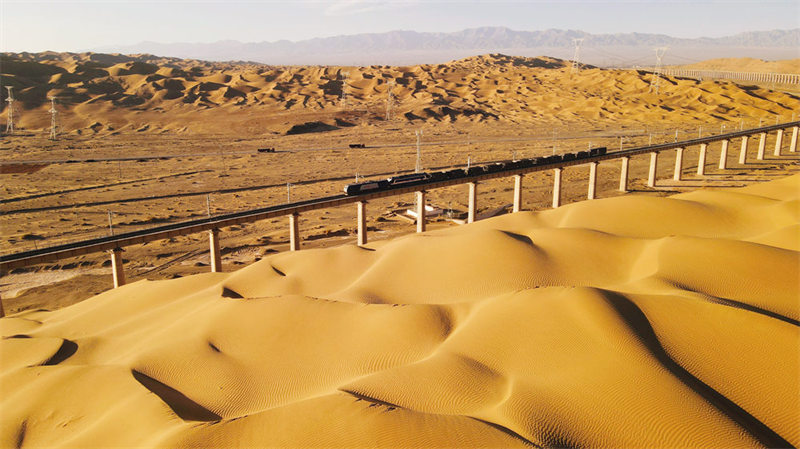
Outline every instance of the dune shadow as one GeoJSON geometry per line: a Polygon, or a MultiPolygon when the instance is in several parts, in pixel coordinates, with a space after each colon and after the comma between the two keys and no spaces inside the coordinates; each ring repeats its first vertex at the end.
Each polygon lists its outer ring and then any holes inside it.
{"type": "Polygon", "coordinates": [[[753,305],[740,301],[710,295],[701,291],[696,290],[680,283],[672,283],[675,287],[689,292],[693,292],[706,297],[708,301],[725,306],[732,307],[766,316],[775,319],[782,321],[788,324],[800,327],[800,320],[799,320],[753,305]]]}
{"type": "Polygon", "coordinates": [[[501,230],[500,232],[501,232],[509,237],[510,237],[527,245],[534,246],[536,246],[535,245],[532,240],[529,236],[508,231],[501,230]]]}
{"type": "Polygon", "coordinates": [[[75,342],[65,339],[62,343],[57,352],[49,359],[42,364],[49,366],[56,365],[62,362],[70,357],[77,352],[78,346],[75,342]]]}
{"type": "Polygon", "coordinates": [[[604,297],[631,329],[640,341],[659,362],[666,369],[674,376],[700,396],[739,425],[762,444],[768,447],[776,448],[793,447],[790,443],[762,422],[731,400],[695,376],[670,357],[658,339],[653,328],[644,312],[632,301],[623,295],[613,291],[601,290],[604,297]]]}
{"type": "MultiPolygon", "coordinates": [[[[479,418],[468,416],[468,418],[472,419],[495,429],[532,447],[539,448],[545,447],[529,440],[512,430],[499,424],[479,418]]],[[[552,441],[548,441],[546,446],[560,448],[575,447],[574,445],[570,444],[563,438],[557,438],[552,441]]]]}
{"type": "Polygon", "coordinates": [[[136,381],[156,395],[182,419],[186,421],[219,421],[221,417],[198,404],[179,391],[161,382],[133,369],[131,372],[136,381]]]}
{"type": "Polygon", "coordinates": [[[221,296],[225,298],[239,299],[243,298],[243,296],[237,292],[227,287],[224,287],[221,296]]]}

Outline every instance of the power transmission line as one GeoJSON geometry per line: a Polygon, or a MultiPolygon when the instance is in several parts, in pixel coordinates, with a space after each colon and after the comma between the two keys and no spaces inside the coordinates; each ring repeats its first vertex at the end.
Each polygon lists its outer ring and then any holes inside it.
{"type": "Polygon", "coordinates": [[[419,173],[422,171],[421,156],[420,143],[423,132],[422,130],[415,131],[416,137],[416,151],[417,149],[416,162],[415,173],[419,173]]]}
{"type": "Polygon", "coordinates": [[[394,80],[390,80],[387,84],[388,84],[387,96],[386,105],[386,121],[389,121],[391,118],[391,110],[393,103],[393,88],[396,83],[394,80]]]}
{"type": "Polygon", "coordinates": [[[14,104],[13,91],[12,93],[13,86],[5,86],[8,91],[8,96],[6,100],[8,103],[7,124],[6,129],[6,133],[9,134],[13,133],[14,129],[14,104]]]}
{"type": "Polygon", "coordinates": [[[653,79],[652,77],[649,91],[658,94],[661,69],[663,57],[666,52],[668,48],[666,47],[660,47],[655,49],[656,55],[656,65],[653,71],[653,79]]]}
{"type": "Polygon", "coordinates": [[[346,95],[347,79],[349,75],[349,72],[343,72],[341,73],[342,77],[341,96],[341,107],[344,108],[346,107],[346,95]]]}
{"type": "Polygon", "coordinates": [[[58,116],[58,112],[56,108],[56,97],[49,97],[51,103],[51,107],[49,111],[51,115],[51,122],[50,137],[49,135],[50,140],[57,140],[59,129],[58,116]]]}
{"type": "Polygon", "coordinates": [[[571,73],[574,73],[580,70],[579,60],[580,58],[580,46],[584,39],[582,38],[572,39],[575,46],[575,52],[573,58],[573,62],[572,66],[571,73]]]}

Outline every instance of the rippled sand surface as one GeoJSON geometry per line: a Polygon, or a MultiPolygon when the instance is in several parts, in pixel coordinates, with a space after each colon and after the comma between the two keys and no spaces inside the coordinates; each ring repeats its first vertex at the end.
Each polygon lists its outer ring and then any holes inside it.
{"type": "Polygon", "coordinates": [[[800,445],[799,353],[800,337],[800,175],[737,189],[700,190],[664,198],[633,194],[572,204],[552,211],[516,213],[459,227],[370,244],[276,254],[233,273],[211,273],[164,281],[140,281],[54,312],[30,311],[2,319],[0,447],[526,447],[782,447],[800,445]]]}

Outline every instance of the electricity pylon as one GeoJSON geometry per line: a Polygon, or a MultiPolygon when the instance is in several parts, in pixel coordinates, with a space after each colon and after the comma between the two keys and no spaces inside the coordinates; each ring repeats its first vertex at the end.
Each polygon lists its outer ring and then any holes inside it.
{"type": "Polygon", "coordinates": [[[421,156],[420,142],[423,134],[422,130],[415,131],[416,137],[416,151],[417,149],[416,162],[415,173],[419,173],[422,171],[421,156]]]}
{"type": "Polygon", "coordinates": [[[341,73],[342,77],[341,96],[341,107],[344,108],[346,107],[346,95],[347,79],[349,75],[349,72],[343,72],[341,73]]]}
{"type": "Polygon", "coordinates": [[[14,130],[14,104],[13,91],[12,93],[13,86],[5,86],[8,91],[8,96],[6,100],[8,103],[7,123],[6,132],[7,134],[11,134],[14,130]]]}
{"type": "Polygon", "coordinates": [[[575,46],[575,52],[572,61],[573,61],[572,66],[571,73],[574,73],[580,70],[580,47],[584,39],[582,38],[572,39],[575,46]]]}
{"type": "Polygon", "coordinates": [[[391,110],[393,103],[393,88],[396,84],[394,80],[390,80],[387,84],[388,85],[386,105],[386,121],[389,121],[391,118],[391,110]]]}
{"type": "Polygon", "coordinates": [[[655,49],[656,53],[656,65],[653,71],[653,79],[652,77],[649,91],[658,94],[662,62],[663,57],[666,52],[668,48],[666,47],[660,47],[655,49]]]}
{"type": "Polygon", "coordinates": [[[50,140],[57,140],[59,127],[58,124],[58,112],[56,108],[56,104],[55,103],[56,97],[48,97],[51,101],[51,107],[49,111],[51,115],[51,122],[50,137],[49,135],[50,140]]]}

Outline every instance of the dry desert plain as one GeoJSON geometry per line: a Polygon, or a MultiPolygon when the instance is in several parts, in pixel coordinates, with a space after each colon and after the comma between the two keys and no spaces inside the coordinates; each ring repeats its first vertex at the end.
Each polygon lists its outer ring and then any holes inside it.
{"type": "MultiPolygon", "coordinates": [[[[370,242],[364,249],[354,245],[355,206],[302,215],[303,252],[287,252],[288,232],[285,218],[222,229],[224,273],[209,273],[206,233],[125,248],[128,285],[113,291],[105,253],[4,273],[0,290],[8,317],[3,320],[0,446],[334,447],[401,446],[781,447],[800,444],[798,402],[798,206],[800,186],[795,152],[738,165],[736,140],[726,172],[709,163],[706,177],[695,176],[698,148],[686,149],[684,181],[671,181],[673,154],[663,153],[657,188],[646,187],[647,157],[632,159],[630,193],[618,192],[619,163],[600,164],[599,199],[585,202],[587,167],[566,169],[563,207],[550,211],[551,172],[526,176],[523,211],[461,226],[454,223],[466,210],[466,186],[429,191],[429,202],[452,213],[431,223],[432,232],[418,235],[400,213],[413,205],[413,197],[393,197],[368,204],[370,242]]],[[[41,53],[3,55],[3,84],[16,87],[18,131],[2,140],[2,254],[109,234],[109,212],[116,233],[208,215],[256,208],[338,193],[357,176],[371,179],[414,170],[416,131],[421,131],[422,166],[427,170],[607,146],[612,150],[792,120],[800,102],[794,87],[674,78],[661,79],[658,93],[651,92],[649,72],[582,67],[576,74],[561,60],[487,55],[442,64],[407,67],[273,67],[242,63],[221,64],[140,56],[41,53]],[[49,96],[57,96],[61,134],[56,142],[47,139],[49,96]],[[387,121],[386,106],[390,85],[394,101],[387,121]]],[[[478,214],[494,215],[511,203],[511,179],[481,183],[478,214]]],[[[708,61],[708,68],[760,67],[759,61],[708,61]]],[[[795,60],[773,63],[767,70],[797,72],[795,60]]],[[[711,146],[708,161],[716,161],[720,148],[711,146]]]]}

